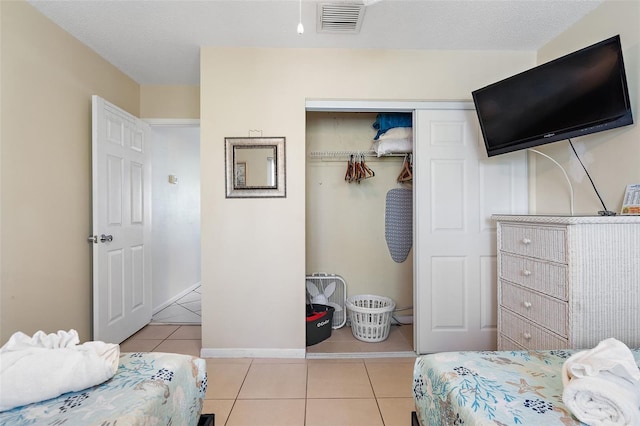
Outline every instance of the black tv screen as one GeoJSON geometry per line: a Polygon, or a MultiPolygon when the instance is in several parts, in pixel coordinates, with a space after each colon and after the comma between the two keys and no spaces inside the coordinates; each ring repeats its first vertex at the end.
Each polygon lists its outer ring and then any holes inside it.
{"type": "Polygon", "coordinates": [[[472,92],[488,156],[492,156],[631,124],[633,121],[619,35],[605,40],[472,92]]]}

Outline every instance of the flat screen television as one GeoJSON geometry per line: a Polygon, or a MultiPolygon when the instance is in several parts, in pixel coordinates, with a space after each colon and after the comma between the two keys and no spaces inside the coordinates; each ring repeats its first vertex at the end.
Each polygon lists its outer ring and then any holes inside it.
{"type": "Polygon", "coordinates": [[[620,39],[617,35],[554,60],[472,92],[488,156],[492,156],[632,124],[633,120],[628,91],[620,39]]]}

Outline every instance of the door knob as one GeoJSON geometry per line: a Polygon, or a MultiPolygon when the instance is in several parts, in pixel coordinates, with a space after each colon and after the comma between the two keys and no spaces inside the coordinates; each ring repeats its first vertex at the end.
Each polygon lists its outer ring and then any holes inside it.
{"type": "Polygon", "coordinates": [[[102,234],[100,237],[100,241],[104,243],[113,241],[113,239],[112,235],[108,235],[102,234]]]}
{"type": "Polygon", "coordinates": [[[88,242],[93,243],[97,243],[98,241],[98,237],[96,235],[92,235],[87,238],[87,240],[88,242]]]}

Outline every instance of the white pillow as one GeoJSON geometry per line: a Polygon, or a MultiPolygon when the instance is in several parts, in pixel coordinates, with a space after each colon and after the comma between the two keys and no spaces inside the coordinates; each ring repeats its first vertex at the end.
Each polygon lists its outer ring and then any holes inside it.
{"type": "Polygon", "coordinates": [[[407,139],[405,138],[413,139],[413,132],[412,127],[396,127],[388,130],[384,133],[378,137],[378,140],[391,139],[407,139]]]}
{"type": "Polygon", "coordinates": [[[381,139],[373,142],[371,149],[376,152],[377,156],[379,157],[383,155],[395,153],[411,153],[413,146],[412,139],[408,138],[403,138],[401,139],[381,139]]]}

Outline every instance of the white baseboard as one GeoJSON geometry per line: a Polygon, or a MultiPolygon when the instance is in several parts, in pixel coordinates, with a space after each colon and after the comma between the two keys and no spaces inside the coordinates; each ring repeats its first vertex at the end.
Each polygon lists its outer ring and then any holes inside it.
{"type": "Polygon", "coordinates": [[[414,351],[401,351],[397,352],[372,352],[326,353],[306,353],[306,359],[339,359],[362,358],[370,359],[373,358],[414,358],[418,356],[414,351]]]}
{"type": "Polygon", "coordinates": [[[203,358],[305,358],[306,353],[306,349],[287,349],[265,348],[238,348],[234,349],[202,348],[200,352],[200,357],[203,358]]]}
{"type": "Polygon", "coordinates": [[[414,351],[385,352],[369,352],[347,353],[307,353],[305,349],[280,349],[258,348],[227,349],[205,348],[201,348],[200,355],[201,358],[284,358],[302,359],[304,358],[311,359],[338,359],[361,358],[405,358],[403,357],[414,358],[418,356],[414,351]]]}
{"type": "Polygon", "coordinates": [[[152,315],[154,315],[169,306],[196,289],[201,286],[201,282],[199,282],[189,287],[167,301],[161,304],[157,307],[153,308],[152,315]]]}

